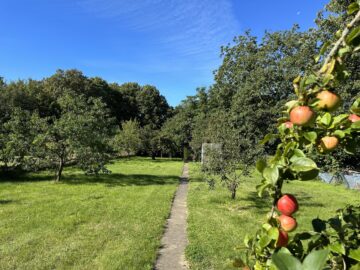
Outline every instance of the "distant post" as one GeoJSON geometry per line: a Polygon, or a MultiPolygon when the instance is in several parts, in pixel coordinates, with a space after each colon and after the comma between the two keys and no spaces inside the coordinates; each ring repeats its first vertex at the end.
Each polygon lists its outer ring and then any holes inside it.
{"type": "Polygon", "coordinates": [[[204,143],[202,144],[201,155],[201,163],[203,167],[208,161],[208,158],[209,154],[218,153],[216,154],[221,155],[221,144],[217,143],[204,143]]]}

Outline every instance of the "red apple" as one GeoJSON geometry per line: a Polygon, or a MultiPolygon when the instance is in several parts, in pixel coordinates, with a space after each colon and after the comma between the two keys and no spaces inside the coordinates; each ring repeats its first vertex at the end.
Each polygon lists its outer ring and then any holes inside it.
{"type": "Polygon", "coordinates": [[[316,97],[319,101],[318,100],[317,108],[321,110],[333,111],[338,108],[338,107],[340,104],[340,97],[334,93],[327,90],[324,90],[319,93],[318,93],[316,97]]]}
{"type": "Polygon", "coordinates": [[[286,247],[288,243],[289,237],[288,238],[288,233],[284,231],[280,230],[279,231],[279,236],[277,241],[276,244],[277,247],[286,247]]]}
{"type": "Polygon", "coordinates": [[[305,126],[311,124],[315,116],[315,114],[313,110],[310,107],[306,106],[298,106],[294,108],[293,108],[290,113],[290,121],[294,124],[301,126],[305,126]]]}
{"type": "Polygon", "coordinates": [[[352,115],[349,115],[348,119],[352,122],[354,123],[358,121],[360,121],[360,116],[359,116],[355,114],[350,114],[352,115]]]}
{"type": "Polygon", "coordinates": [[[293,127],[293,123],[289,121],[288,121],[284,123],[285,127],[289,129],[293,127]]]}
{"type": "Polygon", "coordinates": [[[278,200],[277,205],[278,210],[283,214],[287,216],[290,216],[298,210],[298,203],[296,199],[293,195],[289,194],[285,194],[278,200]]]}
{"type": "Polygon", "coordinates": [[[339,142],[338,138],[334,136],[326,136],[322,138],[320,142],[321,148],[325,151],[331,151],[335,149],[338,146],[339,142]]]}
{"type": "Polygon", "coordinates": [[[282,214],[279,218],[280,224],[282,229],[287,232],[290,232],[296,229],[297,225],[297,223],[295,219],[289,216],[283,215],[282,214]]]}

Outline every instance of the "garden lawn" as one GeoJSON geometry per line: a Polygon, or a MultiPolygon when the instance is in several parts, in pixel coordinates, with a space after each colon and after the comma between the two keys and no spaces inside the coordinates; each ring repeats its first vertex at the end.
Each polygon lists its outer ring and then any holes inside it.
{"type": "Polygon", "coordinates": [[[67,168],[64,173],[64,180],[59,183],[52,182],[52,175],[46,172],[28,175],[21,178],[0,182],[0,269],[152,269],[161,238],[181,172],[182,162],[163,159],[155,161],[145,158],[120,159],[107,167],[113,174],[96,176],[86,176],[78,170],[67,168]]]}
{"type": "MultiPolygon", "coordinates": [[[[254,177],[247,177],[240,185],[236,200],[231,200],[229,191],[216,182],[216,190],[209,190],[207,183],[202,182],[198,164],[191,164],[190,171],[190,188],[188,198],[189,215],[188,220],[188,232],[189,244],[186,251],[186,257],[193,269],[231,269],[232,259],[236,257],[242,252],[240,248],[244,248],[243,241],[246,234],[252,236],[265,220],[271,206],[271,202],[269,198],[262,199],[258,197],[255,186],[259,183],[261,176],[254,172],[254,177]]],[[[316,217],[327,219],[335,215],[336,210],[348,204],[360,204],[360,192],[353,190],[348,190],[341,186],[335,186],[316,181],[293,181],[284,184],[283,192],[295,194],[299,203],[299,211],[294,215],[298,222],[298,229],[293,233],[311,229],[311,220],[316,217]]]]}

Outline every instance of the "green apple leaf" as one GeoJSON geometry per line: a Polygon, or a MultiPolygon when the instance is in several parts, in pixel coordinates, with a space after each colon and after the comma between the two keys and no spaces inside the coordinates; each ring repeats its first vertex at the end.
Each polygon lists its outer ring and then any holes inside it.
{"type": "Polygon", "coordinates": [[[350,15],[354,13],[359,10],[359,4],[355,2],[351,4],[348,6],[347,12],[349,16],[350,15]]]}
{"type": "Polygon", "coordinates": [[[347,44],[351,44],[352,41],[359,36],[360,36],[360,26],[358,26],[353,29],[352,30],[347,36],[346,39],[345,38],[347,44]]]}
{"type": "Polygon", "coordinates": [[[317,134],[317,133],[313,131],[309,131],[311,132],[306,132],[303,134],[306,139],[310,142],[314,144],[315,142],[316,144],[317,134]]]}
{"type": "Polygon", "coordinates": [[[360,248],[355,250],[354,249],[349,251],[349,257],[360,262],[360,248]]]}
{"type": "Polygon", "coordinates": [[[272,257],[272,261],[279,270],[302,270],[302,265],[300,261],[292,255],[284,253],[274,253],[272,257]]]}
{"type": "Polygon", "coordinates": [[[303,157],[298,159],[297,159],[290,165],[290,169],[296,172],[305,172],[314,170],[318,170],[318,168],[315,162],[312,160],[308,158],[303,157]]]}
{"type": "Polygon", "coordinates": [[[329,247],[330,251],[340,254],[341,254],[345,255],[345,251],[346,253],[344,245],[340,243],[336,243],[329,245],[329,247]]]}
{"type": "Polygon", "coordinates": [[[264,159],[259,159],[256,163],[256,170],[257,168],[258,172],[263,173],[263,170],[266,168],[267,164],[266,160],[264,159]]]}
{"type": "Polygon", "coordinates": [[[308,255],[307,255],[303,262],[303,270],[322,270],[326,262],[329,252],[328,250],[314,250],[308,255]]]}
{"type": "Polygon", "coordinates": [[[328,126],[330,125],[332,118],[330,113],[326,113],[321,117],[320,121],[323,125],[328,126]]]}
{"type": "Polygon", "coordinates": [[[346,135],[344,131],[340,130],[336,130],[334,133],[334,135],[341,139],[345,137],[346,135]]]}
{"type": "Polygon", "coordinates": [[[277,240],[279,236],[279,232],[278,228],[273,227],[271,228],[267,231],[268,236],[272,239],[275,240],[277,240]]]}
{"type": "Polygon", "coordinates": [[[331,127],[335,127],[341,123],[346,121],[348,119],[349,115],[347,114],[341,114],[339,115],[334,117],[333,120],[331,127]]]}
{"type": "Polygon", "coordinates": [[[274,185],[275,185],[279,177],[279,172],[278,168],[274,166],[275,167],[266,167],[263,171],[263,176],[268,182],[274,185]]]}
{"type": "Polygon", "coordinates": [[[262,235],[262,236],[259,241],[259,244],[261,248],[264,248],[268,246],[272,240],[268,235],[262,235]]]}

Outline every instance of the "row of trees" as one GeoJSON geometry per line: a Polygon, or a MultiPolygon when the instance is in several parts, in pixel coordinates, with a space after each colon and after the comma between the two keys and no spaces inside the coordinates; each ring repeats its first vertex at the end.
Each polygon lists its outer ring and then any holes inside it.
{"type": "MultiPolygon", "coordinates": [[[[190,96],[174,109],[169,106],[166,100],[153,85],[141,86],[137,83],[111,84],[100,78],[88,78],[78,70],[57,71],[54,75],[42,80],[26,80],[7,83],[0,77],[0,166],[4,171],[18,166],[28,169],[47,166],[62,168],[59,164],[77,163],[94,171],[98,170],[105,161],[116,152],[128,155],[136,152],[154,157],[161,154],[174,155],[191,153],[194,159],[200,159],[201,147],[204,142],[222,144],[222,158],[213,160],[216,164],[211,168],[223,167],[222,177],[233,190],[240,177],[228,177],[234,174],[238,164],[244,164],[243,173],[247,173],[247,167],[253,164],[258,155],[275,153],[276,140],[265,147],[259,145],[259,140],[269,133],[274,133],[275,121],[281,114],[281,108],[285,101],[294,97],[291,80],[309,68],[314,62],[313,56],[321,49],[317,47],[319,40],[324,42],[343,24],[345,11],[348,1],[332,1],[324,12],[320,12],[316,20],[318,28],[302,32],[295,26],[290,30],[266,33],[260,41],[248,31],[243,35],[236,37],[233,43],[221,48],[223,62],[215,73],[215,82],[209,89],[199,88],[195,96],[190,96]],[[75,161],[83,158],[83,162],[75,161]],[[69,148],[78,150],[64,150],[69,148]]],[[[355,54],[351,59],[343,59],[351,76],[338,89],[347,110],[359,91],[359,55],[355,54]]],[[[342,166],[359,166],[359,156],[351,157],[335,151],[333,160],[342,166]]]]}
{"type": "MultiPolygon", "coordinates": [[[[214,157],[209,164],[209,168],[224,168],[220,175],[234,195],[241,175],[236,175],[236,170],[240,166],[235,164],[243,164],[242,173],[248,174],[247,166],[252,166],[257,158],[264,154],[274,154],[277,141],[273,140],[265,146],[260,145],[260,141],[267,133],[275,133],[276,121],[282,114],[282,108],[286,101],[295,97],[293,90],[292,80],[315,64],[313,56],[318,54],[320,50],[319,45],[324,43],[343,25],[346,18],[346,11],[349,1],[344,0],[330,2],[323,11],[319,12],[316,20],[317,28],[302,32],[297,25],[289,30],[270,33],[266,32],[260,41],[248,31],[234,39],[233,43],[221,48],[222,64],[214,73],[215,81],[209,89],[199,88],[196,95],[188,97],[179,107],[175,108],[175,115],[164,124],[170,134],[167,136],[173,139],[176,145],[191,149],[194,158],[200,158],[202,142],[215,143],[222,145],[222,154],[214,153],[214,157]]],[[[338,88],[337,93],[342,96],[344,105],[340,113],[345,112],[359,95],[360,81],[360,58],[358,53],[344,59],[344,64],[350,74],[338,88]]],[[[340,151],[335,151],[331,157],[324,158],[318,155],[314,158],[326,169],[338,167],[358,168],[359,160],[359,155],[352,156],[340,151]]]]}
{"type": "Polygon", "coordinates": [[[0,77],[0,167],[2,171],[10,171],[16,169],[35,170],[43,168],[53,168],[56,172],[56,181],[60,180],[63,168],[68,164],[77,165],[90,173],[97,173],[102,170],[109,159],[117,155],[129,155],[139,153],[150,155],[154,158],[161,153],[173,155],[178,152],[165,137],[162,128],[167,119],[172,116],[173,110],[168,104],[166,100],[154,86],[146,85],[141,87],[138,83],[110,84],[100,78],[88,78],[79,71],[75,70],[59,70],[52,76],[39,81],[35,80],[18,81],[7,83],[0,77]]]}

